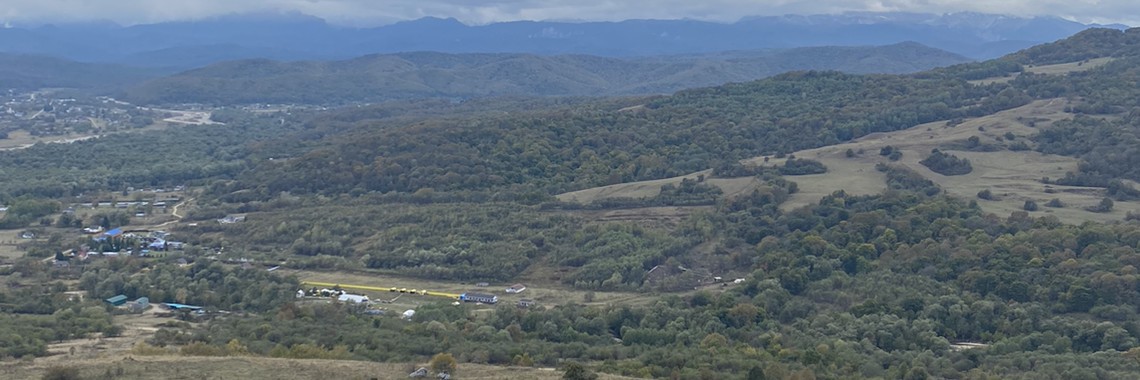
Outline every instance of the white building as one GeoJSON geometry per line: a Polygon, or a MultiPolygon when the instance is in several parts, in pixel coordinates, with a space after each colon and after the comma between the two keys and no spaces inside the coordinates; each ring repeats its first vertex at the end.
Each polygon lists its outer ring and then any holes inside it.
{"type": "Polygon", "coordinates": [[[369,301],[368,296],[349,294],[342,294],[338,297],[338,301],[344,302],[357,303],[368,303],[369,301]]]}

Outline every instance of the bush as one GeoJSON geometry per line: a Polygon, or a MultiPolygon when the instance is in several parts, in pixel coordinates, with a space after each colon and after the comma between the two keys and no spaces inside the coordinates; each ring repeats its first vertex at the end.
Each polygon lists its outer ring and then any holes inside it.
{"type": "Polygon", "coordinates": [[[1114,206],[1114,202],[1109,198],[1103,198],[1098,205],[1086,208],[1086,210],[1094,212],[1102,213],[1106,213],[1111,211],[1114,206]]]}
{"type": "Polygon", "coordinates": [[[826,166],[817,161],[808,159],[788,159],[783,167],[781,167],[779,171],[781,175],[797,175],[820,174],[825,173],[827,170],[826,166]]]}
{"type": "Polygon", "coordinates": [[[1055,198],[1044,204],[1048,207],[1055,208],[1060,208],[1065,207],[1063,203],[1060,199],[1056,198],[1055,198]]]}
{"type": "Polygon", "coordinates": [[[453,375],[457,367],[457,361],[450,353],[439,353],[432,357],[429,363],[429,368],[435,373],[441,373],[445,372],[453,375]]]}
{"type": "Polygon", "coordinates": [[[1032,200],[1026,200],[1023,206],[1023,210],[1032,212],[1034,211],[1038,211],[1038,206],[1036,202],[1032,200]]]}
{"type": "Polygon", "coordinates": [[[961,159],[951,154],[944,153],[937,149],[933,149],[930,156],[919,162],[923,165],[935,172],[946,176],[963,175],[972,172],[972,166],[968,159],[961,159]]]}
{"type": "Polygon", "coordinates": [[[564,373],[562,378],[565,380],[596,380],[599,376],[582,365],[582,364],[575,362],[569,362],[563,366],[564,373]]]}
{"type": "Polygon", "coordinates": [[[989,189],[985,189],[977,193],[977,197],[984,200],[994,200],[993,192],[989,189]]]}
{"type": "Polygon", "coordinates": [[[76,380],[81,379],[79,368],[73,367],[62,367],[52,366],[54,367],[49,367],[41,379],[48,380],[76,380]]]}

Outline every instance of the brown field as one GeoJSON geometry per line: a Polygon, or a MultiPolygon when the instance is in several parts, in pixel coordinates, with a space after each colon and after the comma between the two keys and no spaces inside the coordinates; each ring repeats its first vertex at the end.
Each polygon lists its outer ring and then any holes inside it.
{"type": "MultiPolygon", "coordinates": [[[[82,379],[106,378],[121,379],[234,379],[259,380],[362,379],[408,379],[407,374],[425,363],[380,363],[363,361],[265,358],[261,357],[196,357],[174,356],[134,356],[122,354],[95,359],[78,359],[64,358],[50,362],[43,362],[39,359],[31,362],[10,362],[0,364],[0,379],[41,379],[48,368],[66,366],[79,368],[82,379]]],[[[562,373],[552,368],[508,367],[460,363],[455,375],[460,379],[507,380],[552,380],[561,378],[562,373]]],[[[600,374],[599,379],[629,379],[625,377],[600,374]]]]}
{"type": "MultiPolygon", "coordinates": [[[[702,171],[672,178],[624,183],[581,190],[557,195],[558,200],[586,204],[596,200],[621,197],[642,199],[654,197],[660,193],[661,186],[668,184],[680,184],[684,179],[697,180],[700,176],[711,177],[712,170],[702,171]]],[[[762,182],[750,177],[740,178],[708,178],[704,182],[719,187],[727,197],[742,194],[764,186],[762,182]]]]}
{"type": "MultiPolygon", "coordinates": [[[[492,282],[485,288],[477,287],[472,283],[440,281],[378,273],[360,272],[325,272],[319,271],[282,269],[278,271],[282,274],[294,274],[303,281],[308,281],[389,288],[394,287],[457,294],[470,291],[496,294],[500,297],[500,304],[514,304],[520,299],[533,299],[541,305],[550,306],[572,303],[586,304],[585,295],[590,291],[573,289],[557,283],[560,273],[546,265],[535,264],[528,272],[524,272],[517,281],[526,285],[528,289],[519,294],[506,294],[504,289],[513,284],[492,282]]],[[[407,294],[403,293],[359,291],[353,290],[352,293],[368,295],[373,301],[390,300],[399,296],[394,302],[379,306],[398,312],[427,303],[433,303],[448,299],[442,297],[407,294]]],[[[612,304],[633,304],[653,301],[655,297],[637,293],[595,291],[593,304],[601,305],[612,304]]]]}
{"type": "MultiPolygon", "coordinates": [[[[782,206],[788,209],[818,202],[819,197],[840,189],[856,194],[876,193],[886,189],[884,176],[873,168],[876,163],[889,161],[878,154],[880,148],[890,145],[902,150],[903,158],[893,164],[906,166],[932,180],[950,194],[966,199],[975,199],[979,190],[990,189],[998,199],[994,201],[978,200],[985,211],[1004,216],[1021,209],[1026,200],[1035,200],[1041,207],[1036,216],[1051,214],[1066,222],[1079,223],[1086,221],[1121,221],[1126,211],[1140,209],[1140,202],[1118,202],[1112,213],[1093,213],[1082,209],[1098,203],[1104,195],[1102,189],[1051,185],[1040,183],[1042,177],[1060,178],[1070,171],[1077,171],[1077,158],[1042,154],[1032,151],[971,152],[945,148],[949,144],[959,144],[972,136],[978,136],[983,144],[1004,144],[996,139],[1008,131],[1024,141],[1038,131],[1022,121],[1034,120],[1038,127],[1073,116],[1062,111],[1067,103],[1064,99],[1039,100],[1025,106],[991,115],[968,120],[956,126],[950,126],[944,121],[925,124],[897,132],[872,134],[848,143],[797,152],[796,157],[818,160],[828,166],[828,174],[789,177],[802,189],[782,206]],[[971,161],[974,170],[969,174],[958,176],[945,176],[931,171],[919,163],[935,147],[971,161]],[[1043,207],[1052,198],[1059,198],[1067,207],[1056,209],[1043,207]],[[852,158],[844,156],[847,149],[865,152],[852,158]]],[[[762,157],[747,161],[753,165],[763,164],[762,157]]],[[[768,165],[780,164],[783,160],[771,159],[768,165]]]]}
{"type": "Polygon", "coordinates": [[[23,257],[24,252],[17,249],[17,245],[21,240],[19,236],[21,230],[17,230],[0,230],[0,262],[6,262],[10,263],[13,260],[23,257]]]}
{"type": "MultiPolygon", "coordinates": [[[[1088,70],[1101,66],[1113,60],[1110,56],[1088,60],[1087,62],[1074,62],[1059,64],[1032,66],[1025,66],[1025,71],[1040,74],[1055,75],[1088,70]]],[[[971,81],[969,83],[982,85],[996,83],[1005,83],[1017,78],[1018,74],[1012,74],[1008,76],[989,78],[971,81]]]]}

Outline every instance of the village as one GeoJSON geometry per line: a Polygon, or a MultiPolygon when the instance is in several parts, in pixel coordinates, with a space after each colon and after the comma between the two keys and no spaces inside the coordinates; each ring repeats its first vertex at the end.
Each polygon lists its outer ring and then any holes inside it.
{"type": "Polygon", "coordinates": [[[0,140],[9,139],[14,141],[26,139],[92,135],[146,127],[165,116],[162,113],[144,109],[103,97],[70,96],[49,91],[21,92],[9,90],[0,99],[4,103],[0,107],[0,125],[5,126],[0,132],[0,140]]]}

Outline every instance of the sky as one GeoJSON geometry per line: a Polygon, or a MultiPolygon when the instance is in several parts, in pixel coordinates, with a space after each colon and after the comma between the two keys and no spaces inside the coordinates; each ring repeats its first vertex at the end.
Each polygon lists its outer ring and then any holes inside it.
{"type": "Polygon", "coordinates": [[[711,21],[733,22],[745,15],[824,14],[852,11],[898,11],[932,13],[961,12],[965,11],[1023,16],[1055,16],[1082,22],[1140,24],[1140,7],[1135,0],[2,0],[4,5],[0,7],[0,23],[56,23],[82,21],[110,21],[125,25],[206,18],[234,13],[300,13],[316,16],[337,24],[355,26],[373,26],[430,16],[455,18],[467,24],[480,24],[518,20],[552,20],[613,21],[627,19],[695,19],[711,21]]]}

